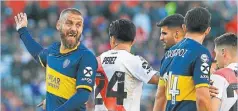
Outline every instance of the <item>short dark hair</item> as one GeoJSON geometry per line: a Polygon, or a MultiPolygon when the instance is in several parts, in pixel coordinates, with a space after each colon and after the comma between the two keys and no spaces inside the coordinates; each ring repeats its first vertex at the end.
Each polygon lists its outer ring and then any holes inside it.
{"type": "Polygon", "coordinates": [[[68,9],[64,9],[60,14],[60,18],[65,14],[71,12],[69,13],[77,14],[82,16],[82,14],[78,9],[74,8],[66,8],[68,9]]]}
{"type": "Polygon", "coordinates": [[[181,27],[182,29],[182,24],[184,24],[184,17],[180,14],[173,14],[175,15],[171,15],[164,18],[164,19],[157,23],[157,26],[160,27],[164,26],[173,27],[181,27]]]}
{"type": "Polygon", "coordinates": [[[129,41],[134,41],[134,40],[136,33],[136,29],[134,24],[129,20],[124,19],[121,19],[114,21],[110,24],[109,29],[109,35],[112,36],[113,36],[118,39],[122,41],[128,42],[129,41]]]}
{"type": "Polygon", "coordinates": [[[201,7],[198,7],[194,8],[188,11],[185,16],[185,21],[184,21],[188,32],[197,32],[202,33],[200,32],[205,32],[206,30],[210,25],[211,19],[211,15],[209,11],[205,8],[201,7]]]}
{"type": "Polygon", "coordinates": [[[223,46],[221,45],[230,46],[236,48],[237,46],[237,35],[236,35],[232,33],[226,33],[218,37],[214,40],[216,46],[223,46]]]}

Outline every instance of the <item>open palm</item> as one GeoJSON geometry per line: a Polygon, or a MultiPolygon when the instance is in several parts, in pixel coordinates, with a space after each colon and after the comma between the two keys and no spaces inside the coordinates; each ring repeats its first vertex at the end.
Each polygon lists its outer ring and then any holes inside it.
{"type": "Polygon", "coordinates": [[[23,27],[27,27],[28,21],[27,22],[27,17],[26,13],[22,14],[24,13],[18,13],[17,16],[13,17],[15,18],[16,26],[16,30],[18,30],[23,27]]]}

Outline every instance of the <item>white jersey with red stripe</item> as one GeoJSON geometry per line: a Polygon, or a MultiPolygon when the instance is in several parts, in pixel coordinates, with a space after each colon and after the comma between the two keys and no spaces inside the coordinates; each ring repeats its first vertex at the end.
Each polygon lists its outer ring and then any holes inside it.
{"type": "Polygon", "coordinates": [[[211,74],[211,80],[215,81],[214,82],[213,85],[218,88],[219,93],[217,94],[219,95],[215,96],[221,100],[220,110],[218,111],[237,111],[237,107],[238,93],[237,86],[238,80],[237,75],[238,67],[238,63],[233,63],[224,68],[220,69],[216,71],[212,76],[211,74]]]}
{"type": "Polygon", "coordinates": [[[157,73],[157,71],[153,70],[153,69],[146,60],[139,56],[136,56],[124,50],[110,50],[106,52],[105,52],[98,57],[98,68],[96,77],[95,96],[95,111],[140,111],[140,98],[141,98],[143,82],[146,83],[151,79],[153,75],[157,73]]]}

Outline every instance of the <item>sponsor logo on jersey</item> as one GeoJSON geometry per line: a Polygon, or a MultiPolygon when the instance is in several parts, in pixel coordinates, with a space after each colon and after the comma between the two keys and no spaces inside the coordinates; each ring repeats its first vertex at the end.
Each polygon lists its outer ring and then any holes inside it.
{"type": "Polygon", "coordinates": [[[86,77],[91,77],[93,73],[93,71],[91,67],[86,67],[85,66],[84,73],[86,77]]]}
{"type": "Polygon", "coordinates": [[[202,54],[200,58],[201,58],[201,61],[207,63],[209,60],[209,58],[207,54],[202,54]]]}
{"type": "Polygon", "coordinates": [[[153,71],[153,68],[151,66],[143,57],[139,56],[142,62],[142,68],[146,70],[147,70],[147,74],[149,74],[152,69],[153,71]]]}
{"type": "Polygon", "coordinates": [[[201,68],[200,66],[201,71],[205,74],[208,74],[209,72],[209,67],[208,63],[202,63],[201,68]]]}
{"type": "Polygon", "coordinates": [[[68,59],[66,59],[63,63],[63,68],[65,68],[70,64],[70,60],[68,59]]]}
{"type": "Polygon", "coordinates": [[[48,74],[47,78],[47,82],[48,86],[49,86],[55,89],[59,89],[60,83],[60,78],[57,77],[53,75],[49,74],[48,74]]]}
{"type": "Polygon", "coordinates": [[[92,79],[88,78],[83,78],[80,80],[85,81],[89,83],[92,83],[92,79]]]}

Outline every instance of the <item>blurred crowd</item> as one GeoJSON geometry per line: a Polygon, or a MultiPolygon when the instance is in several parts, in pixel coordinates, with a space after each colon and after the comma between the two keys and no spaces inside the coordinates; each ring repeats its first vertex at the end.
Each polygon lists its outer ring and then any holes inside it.
{"type": "MultiPolygon", "coordinates": [[[[160,65],[160,61],[163,56],[164,52],[162,45],[159,39],[160,34],[160,30],[155,24],[165,17],[177,13],[185,15],[187,11],[193,7],[201,6],[208,8],[212,15],[212,20],[211,25],[212,29],[210,34],[205,40],[204,44],[210,51],[212,54],[214,46],[213,42],[214,38],[226,32],[230,32],[237,33],[237,1],[214,1],[209,1],[194,2],[186,1],[178,1],[174,2],[170,1],[154,1],[150,2],[144,1],[66,1],[5,1],[1,1],[1,55],[0,68],[1,90],[1,111],[41,111],[41,109],[35,106],[44,99],[45,93],[45,70],[36,63],[26,49],[24,45],[19,38],[19,35],[15,29],[14,16],[20,12],[25,12],[28,16],[28,28],[33,38],[37,41],[44,47],[46,47],[53,42],[60,40],[60,36],[55,27],[59,15],[62,10],[69,7],[73,7],[82,11],[84,18],[84,29],[81,39],[83,43],[95,53],[95,55],[99,55],[103,52],[110,49],[109,42],[108,27],[111,21],[121,18],[124,18],[132,20],[136,26],[136,42],[132,50],[132,53],[143,56],[155,69],[159,70],[160,65]]],[[[141,104],[141,111],[151,111],[153,107],[154,98],[157,86],[153,85],[145,85],[144,88],[141,104]]]]}

